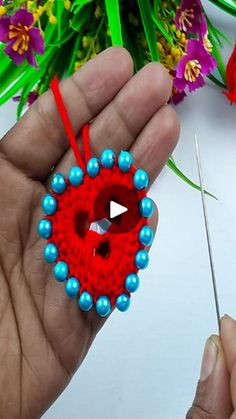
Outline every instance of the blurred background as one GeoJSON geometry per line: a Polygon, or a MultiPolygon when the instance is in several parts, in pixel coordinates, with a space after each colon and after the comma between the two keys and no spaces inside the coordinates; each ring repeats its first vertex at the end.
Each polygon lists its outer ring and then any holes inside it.
{"type": "MultiPolygon", "coordinates": [[[[151,253],[151,262],[149,268],[141,274],[141,285],[137,294],[133,296],[130,310],[126,313],[114,312],[96,339],[86,359],[66,390],[44,416],[44,419],[65,419],[69,418],[96,419],[183,419],[192,401],[199,374],[203,348],[208,335],[217,332],[217,325],[200,194],[188,186],[169,170],[165,168],[151,189],[151,195],[159,207],[160,217],[158,231],[151,253]]],[[[235,191],[236,177],[236,107],[231,107],[219,88],[210,83],[189,97],[176,108],[180,118],[182,127],[180,141],[174,153],[174,158],[182,170],[194,181],[198,181],[194,142],[194,134],[198,135],[202,158],[203,170],[206,188],[217,196],[218,200],[207,198],[208,209],[219,295],[221,312],[236,317],[236,199],[235,191]]],[[[209,15],[221,30],[235,41],[235,20],[219,11],[207,1],[202,1],[209,15]]],[[[0,108],[0,138],[15,123],[16,105],[11,101],[0,108]]],[[[230,54],[230,47],[226,45],[224,54],[226,60],[230,54]]]]}

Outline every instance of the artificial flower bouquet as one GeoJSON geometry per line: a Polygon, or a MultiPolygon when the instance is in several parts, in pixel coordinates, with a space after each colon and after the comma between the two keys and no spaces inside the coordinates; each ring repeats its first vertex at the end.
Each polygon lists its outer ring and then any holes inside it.
{"type": "MultiPolygon", "coordinates": [[[[174,104],[178,104],[190,93],[203,86],[208,78],[222,89],[231,103],[236,102],[236,51],[233,52],[227,67],[223,61],[220,50],[226,42],[233,44],[214,24],[207,15],[200,0],[69,0],[0,0],[0,105],[11,98],[19,102],[17,116],[20,117],[26,104],[32,104],[34,100],[48,89],[51,80],[55,74],[60,78],[69,76],[81,67],[84,63],[104,49],[112,45],[125,46],[130,52],[133,58],[136,72],[149,61],[160,61],[168,70],[173,80],[173,90],[171,100],[174,104]]],[[[209,0],[224,12],[236,17],[236,0],[209,0]]],[[[168,164],[177,174],[191,183],[179,170],[171,158],[168,164]]]]}

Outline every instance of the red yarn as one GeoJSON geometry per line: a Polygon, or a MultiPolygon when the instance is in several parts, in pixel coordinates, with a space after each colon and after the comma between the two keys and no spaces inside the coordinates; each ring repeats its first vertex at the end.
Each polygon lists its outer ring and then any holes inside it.
{"type": "MultiPolygon", "coordinates": [[[[67,110],[63,102],[63,101],[59,88],[59,82],[57,78],[53,78],[51,81],[51,87],[54,97],[56,103],[66,132],[72,149],[74,153],[76,160],[78,164],[83,170],[85,169],[85,165],[81,157],[76,138],[73,132],[69,118],[67,110]]],[[[89,148],[88,143],[89,143],[88,130],[88,125],[86,125],[83,129],[84,134],[85,133],[86,137],[84,141],[85,141],[86,147],[86,151],[87,155],[89,155],[89,151],[88,153],[89,148]]]]}
{"type": "MultiPolygon", "coordinates": [[[[52,235],[49,241],[53,243],[58,247],[59,253],[58,261],[61,260],[65,261],[69,267],[69,276],[75,276],[80,282],[80,294],[85,290],[92,295],[95,303],[99,296],[105,295],[110,298],[112,305],[115,304],[116,298],[122,293],[128,293],[125,287],[125,279],[132,272],[137,272],[138,270],[135,265],[135,255],[137,251],[144,248],[139,242],[138,238],[140,229],[147,224],[147,219],[140,216],[140,220],[136,226],[130,231],[126,233],[116,234],[109,233],[109,229],[103,236],[97,233],[88,229],[90,224],[94,221],[94,204],[97,196],[105,188],[112,185],[123,185],[133,190],[133,175],[136,169],[132,167],[129,173],[122,173],[116,164],[112,169],[107,169],[101,168],[100,173],[96,178],[91,179],[86,173],[82,184],[78,187],[74,187],[67,183],[67,190],[59,197],[54,193],[55,198],[58,199],[58,208],[55,214],[47,217],[53,223],[53,230],[52,235]],[[98,251],[107,246],[109,249],[108,255],[102,256],[98,251]]],[[[137,191],[137,197],[138,201],[134,204],[133,211],[137,209],[141,199],[146,196],[146,191],[137,191]]]]}
{"type": "Polygon", "coordinates": [[[85,160],[86,163],[90,158],[91,156],[90,150],[89,139],[89,124],[85,124],[82,128],[82,133],[83,145],[85,160]]]}

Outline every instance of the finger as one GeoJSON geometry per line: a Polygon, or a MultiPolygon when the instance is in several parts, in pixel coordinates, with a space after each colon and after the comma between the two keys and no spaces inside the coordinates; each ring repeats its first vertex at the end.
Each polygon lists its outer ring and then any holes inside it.
{"type": "MultiPolygon", "coordinates": [[[[151,63],[137,73],[122,89],[114,99],[98,116],[94,122],[90,125],[90,141],[93,154],[100,154],[103,149],[107,148],[111,148],[116,152],[122,149],[129,149],[135,139],[155,113],[166,103],[169,98],[171,91],[171,80],[169,75],[162,65],[155,63],[151,63]]],[[[56,170],[65,174],[68,170],[75,162],[72,150],[68,151],[59,164],[56,170]]]]}
{"type": "Polygon", "coordinates": [[[112,147],[116,151],[129,148],[137,136],[152,116],[168,101],[171,94],[172,84],[169,74],[161,64],[157,63],[150,63],[140,70],[123,88],[114,99],[98,116],[95,122],[91,128],[91,143],[94,148],[94,152],[99,153],[105,148],[112,147]]]}
{"type": "Polygon", "coordinates": [[[224,349],[225,357],[231,377],[231,389],[232,401],[235,411],[236,409],[236,322],[232,318],[228,316],[224,316],[221,322],[221,330],[222,342],[224,349]]]}
{"type": "Polygon", "coordinates": [[[197,388],[193,405],[187,413],[186,419],[229,419],[229,417],[232,412],[232,408],[230,396],[229,380],[229,376],[220,339],[216,336],[211,336],[207,341],[204,352],[202,363],[200,378],[197,388]]]}
{"type": "Polygon", "coordinates": [[[140,134],[131,148],[131,151],[133,155],[136,167],[141,167],[148,171],[150,179],[151,184],[155,179],[165,164],[167,160],[172,153],[177,143],[179,137],[180,127],[177,115],[175,111],[171,107],[166,105],[155,114],[140,134]]]}
{"type": "MultiPolygon", "coordinates": [[[[33,178],[44,178],[48,173],[51,168],[62,156],[69,145],[66,135],[58,114],[52,93],[49,91],[37,100],[29,109],[20,121],[13,127],[0,144],[0,153],[4,154],[9,161],[33,178]]],[[[74,131],[77,135],[82,125],[98,114],[113,98],[120,89],[130,78],[133,70],[131,57],[125,49],[119,48],[110,48],[90,61],[71,77],[61,83],[60,89],[71,120],[74,131]]]]}

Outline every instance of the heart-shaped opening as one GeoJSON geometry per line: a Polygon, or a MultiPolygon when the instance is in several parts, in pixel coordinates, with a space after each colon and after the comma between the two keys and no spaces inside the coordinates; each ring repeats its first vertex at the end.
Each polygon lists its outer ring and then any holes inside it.
{"type": "Polygon", "coordinates": [[[108,258],[110,254],[110,244],[108,240],[105,240],[101,242],[99,246],[95,251],[95,255],[99,255],[103,257],[104,258],[108,258]]]}
{"type": "Polygon", "coordinates": [[[75,215],[75,228],[76,232],[80,238],[84,238],[86,234],[86,233],[89,229],[89,225],[90,226],[88,213],[85,211],[81,211],[76,214],[75,215]]]}

